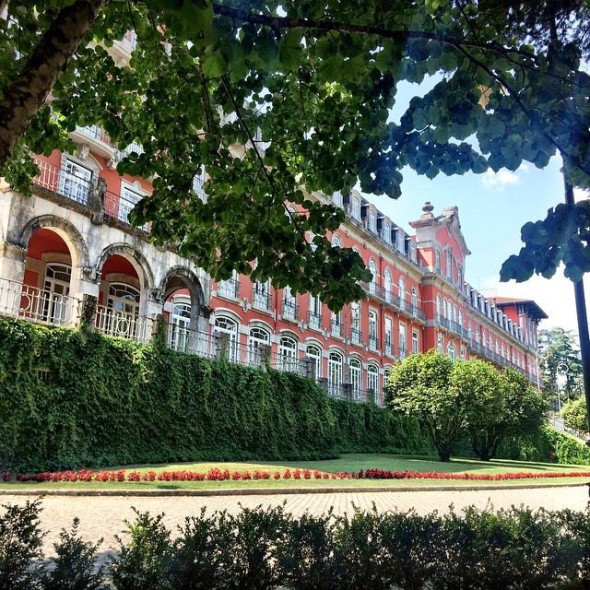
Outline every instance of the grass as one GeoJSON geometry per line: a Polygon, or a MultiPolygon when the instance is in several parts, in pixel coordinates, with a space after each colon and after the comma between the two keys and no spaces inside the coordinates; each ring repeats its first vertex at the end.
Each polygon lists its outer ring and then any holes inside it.
{"type": "MultiPolygon", "coordinates": [[[[453,459],[448,463],[442,463],[426,457],[370,454],[349,454],[333,460],[307,461],[251,462],[206,462],[118,466],[108,470],[124,469],[128,471],[176,471],[181,470],[205,472],[214,467],[234,471],[265,471],[272,472],[298,468],[330,472],[356,472],[362,469],[373,468],[395,471],[411,470],[421,472],[496,474],[515,472],[527,472],[531,473],[552,472],[590,471],[590,466],[564,465],[545,463],[496,460],[484,462],[473,459],[453,459]]],[[[36,492],[55,490],[117,490],[122,491],[141,490],[148,491],[171,490],[240,490],[302,488],[397,488],[408,487],[427,488],[452,486],[458,488],[483,485],[491,487],[502,485],[526,486],[532,484],[552,485],[567,483],[585,483],[584,478],[564,478],[502,481],[408,480],[290,480],[235,481],[171,482],[156,481],[152,482],[32,483],[0,483],[0,491],[6,493],[17,490],[36,492]]]]}

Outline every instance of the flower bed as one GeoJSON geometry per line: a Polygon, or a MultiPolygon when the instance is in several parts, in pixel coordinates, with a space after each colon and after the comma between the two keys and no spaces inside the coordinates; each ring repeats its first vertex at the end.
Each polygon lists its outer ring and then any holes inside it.
{"type": "Polygon", "coordinates": [[[323,472],[318,470],[300,469],[276,471],[231,471],[227,469],[213,468],[206,472],[182,470],[157,472],[153,471],[122,470],[112,471],[104,470],[96,471],[84,469],[76,471],[44,472],[33,474],[2,472],[0,478],[5,482],[15,481],[20,482],[142,482],[165,481],[211,481],[284,480],[341,480],[360,479],[399,480],[433,479],[440,480],[497,481],[504,481],[528,479],[565,478],[590,478],[590,472],[516,472],[497,474],[462,473],[403,471],[392,471],[377,469],[368,469],[357,472],[323,472]]]}

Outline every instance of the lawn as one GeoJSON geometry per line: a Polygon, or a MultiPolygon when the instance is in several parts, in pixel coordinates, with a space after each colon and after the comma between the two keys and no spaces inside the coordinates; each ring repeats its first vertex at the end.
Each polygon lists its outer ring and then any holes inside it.
{"type": "MultiPolygon", "coordinates": [[[[317,461],[243,462],[205,462],[146,465],[130,465],[114,467],[108,471],[125,469],[127,473],[134,471],[142,472],[189,471],[205,473],[213,468],[226,469],[232,472],[257,471],[273,473],[279,471],[301,469],[317,470],[328,473],[353,472],[374,468],[392,471],[403,471],[484,474],[563,472],[590,472],[590,466],[563,465],[503,460],[484,462],[473,459],[454,459],[447,463],[442,463],[426,457],[370,454],[347,454],[338,459],[317,461]]],[[[414,487],[423,488],[449,486],[460,488],[476,485],[494,486],[501,485],[551,485],[567,483],[586,483],[584,478],[559,477],[550,479],[527,479],[507,481],[468,481],[424,479],[416,480],[315,480],[289,480],[211,481],[93,482],[25,483],[0,483],[0,491],[6,493],[17,490],[36,492],[67,489],[79,491],[89,489],[99,491],[103,490],[124,491],[140,490],[149,491],[174,490],[208,490],[212,491],[265,489],[278,491],[289,488],[308,489],[328,488],[333,489],[371,488],[376,489],[414,487]]]]}

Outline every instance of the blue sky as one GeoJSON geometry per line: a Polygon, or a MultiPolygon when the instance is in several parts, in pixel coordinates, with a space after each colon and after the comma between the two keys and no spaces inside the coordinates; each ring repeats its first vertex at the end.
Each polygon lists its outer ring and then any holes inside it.
{"type": "MultiPolygon", "coordinates": [[[[403,170],[402,196],[396,201],[387,197],[365,196],[396,223],[413,234],[408,222],[419,217],[424,201],[430,201],[435,207],[434,213],[439,214],[444,207],[457,205],[463,233],[471,253],[466,262],[465,279],[473,286],[488,295],[509,296],[534,299],[550,317],[541,323],[541,327],[561,326],[567,329],[577,329],[572,285],[559,270],[551,280],[535,277],[525,283],[499,283],[499,272],[503,261],[512,254],[518,253],[521,247],[520,230],[524,223],[544,218],[548,209],[563,201],[563,182],[560,171],[561,161],[556,156],[547,168],[540,170],[526,162],[515,173],[504,169],[495,174],[491,170],[481,175],[469,174],[451,177],[440,175],[432,180],[416,174],[410,169],[403,170]]],[[[412,96],[411,89],[405,88],[398,95],[398,105],[412,96]]],[[[586,299],[589,306],[590,281],[586,280],[586,299]]],[[[576,198],[586,197],[577,191],[576,198]]],[[[396,108],[391,116],[396,117],[396,108]]]]}

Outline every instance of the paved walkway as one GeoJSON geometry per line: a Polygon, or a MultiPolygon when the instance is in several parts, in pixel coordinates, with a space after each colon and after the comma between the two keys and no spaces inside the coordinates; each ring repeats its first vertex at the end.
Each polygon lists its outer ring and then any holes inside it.
{"type": "MultiPolygon", "coordinates": [[[[182,523],[186,516],[197,515],[204,506],[209,511],[223,510],[236,511],[242,506],[252,508],[259,505],[274,506],[286,503],[286,510],[298,516],[307,511],[312,514],[323,514],[332,506],[336,514],[353,512],[353,505],[363,510],[370,510],[374,504],[379,511],[415,509],[421,515],[435,510],[446,511],[452,503],[457,511],[471,505],[481,508],[492,506],[497,509],[523,504],[533,508],[585,510],[588,500],[588,490],[586,486],[567,487],[523,488],[477,491],[432,491],[388,492],[320,493],[312,494],[193,497],[181,496],[174,497],[68,496],[46,496],[42,502],[41,527],[50,532],[45,539],[45,552],[51,555],[53,542],[57,539],[60,529],[70,526],[74,517],[80,517],[80,532],[85,540],[104,539],[101,548],[103,558],[117,548],[115,535],[123,533],[123,520],[135,518],[131,507],[154,514],[165,513],[164,523],[171,529],[182,523]]],[[[0,494],[0,504],[23,504],[31,497],[0,494]]]]}

